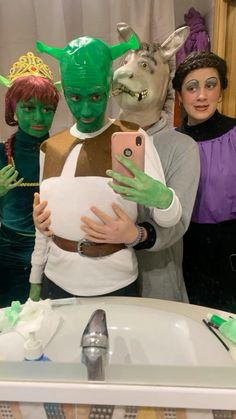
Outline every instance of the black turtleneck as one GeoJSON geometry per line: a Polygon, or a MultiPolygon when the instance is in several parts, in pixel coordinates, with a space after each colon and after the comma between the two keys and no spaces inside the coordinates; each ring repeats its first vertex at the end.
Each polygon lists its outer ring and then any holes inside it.
{"type": "Polygon", "coordinates": [[[16,168],[19,173],[19,177],[24,177],[24,182],[38,182],[39,170],[39,150],[41,143],[49,137],[49,134],[44,135],[43,137],[38,138],[27,134],[19,128],[15,135],[13,146],[13,156],[16,168]]]}
{"type": "Polygon", "coordinates": [[[205,141],[213,139],[219,137],[223,135],[232,129],[236,124],[236,119],[231,117],[225,116],[216,111],[213,116],[206,121],[196,125],[191,126],[187,124],[187,116],[185,118],[182,125],[175,130],[188,135],[192,137],[196,141],[205,141]]]}

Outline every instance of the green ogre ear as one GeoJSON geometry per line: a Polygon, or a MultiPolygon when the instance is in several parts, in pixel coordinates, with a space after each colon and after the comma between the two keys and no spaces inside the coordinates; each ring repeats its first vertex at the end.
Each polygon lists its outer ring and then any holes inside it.
{"type": "Polygon", "coordinates": [[[59,92],[62,91],[62,83],[59,79],[59,81],[53,83],[55,87],[59,92]]]}
{"type": "Polygon", "coordinates": [[[4,87],[8,87],[8,89],[11,85],[11,82],[6,78],[0,75],[0,84],[6,86],[4,87]]]}
{"type": "Polygon", "coordinates": [[[134,34],[132,34],[127,42],[125,42],[112,46],[109,47],[112,59],[113,60],[119,57],[129,50],[136,50],[140,48],[140,46],[139,42],[137,38],[134,34]]]}
{"type": "Polygon", "coordinates": [[[52,56],[58,60],[60,60],[62,56],[64,50],[60,48],[56,48],[48,46],[45,44],[39,41],[36,41],[36,48],[37,52],[43,52],[48,54],[52,56]]]}

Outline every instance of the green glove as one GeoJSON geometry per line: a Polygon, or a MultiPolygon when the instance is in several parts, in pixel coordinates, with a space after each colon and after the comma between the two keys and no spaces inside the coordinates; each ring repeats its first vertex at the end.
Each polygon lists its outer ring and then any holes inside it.
{"type": "Polygon", "coordinates": [[[7,165],[0,170],[0,197],[4,196],[7,192],[21,184],[23,180],[23,178],[22,178],[17,181],[16,180],[18,176],[18,172],[19,171],[15,170],[15,167],[11,165],[7,165]]]}
{"type": "Polygon", "coordinates": [[[132,161],[125,157],[120,155],[116,155],[116,159],[131,172],[134,176],[133,178],[129,178],[111,170],[107,170],[106,174],[111,177],[123,185],[118,185],[112,182],[109,182],[109,186],[111,186],[113,190],[119,193],[123,198],[127,200],[136,202],[139,204],[147,206],[161,209],[165,209],[169,207],[172,201],[173,197],[172,191],[159,181],[154,179],[146,174],[137,167],[132,161]]]}
{"type": "Polygon", "coordinates": [[[39,301],[40,299],[41,288],[41,284],[34,284],[32,283],[30,287],[30,289],[29,298],[34,301],[39,301]]]}

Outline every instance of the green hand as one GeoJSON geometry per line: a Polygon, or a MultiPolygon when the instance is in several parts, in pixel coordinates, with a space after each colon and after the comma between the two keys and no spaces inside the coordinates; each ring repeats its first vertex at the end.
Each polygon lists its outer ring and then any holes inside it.
{"type": "Polygon", "coordinates": [[[34,301],[38,301],[40,300],[41,284],[34,284],[32,283],[30,287],[30,289],[29,298],[30,298],[34,301]]]}
{"type": "Polygon", "coordinates": [[[15,167],[11,165],[7,165],[0,170],[0,197],[4,196],[7,192],[21,184],[23,180],[23,178],[22,178],[17,181],[16,180],[18,176],[18,172],[19,171],[15,170],[15,167]]]}
{"type": "Polygon", "coordinates": [[[161,209],[165,209],[169,207],[172,201],[173,197],[172,191],[159,181],[154,179],[146,174],[137,167],[132,161],[125,157],[117,154],[116,159],[130,171],[134,176],[133,178],[129,178],[111,170],[107,170],[106,174],[111,177],[123,185],[118,185],[112,182],[109,182],[109,186],[111,186],[113,190],[119,193],[124,199],[136,202],[139,204],[144,205],[149,207],[153,207],[161,209]]]}

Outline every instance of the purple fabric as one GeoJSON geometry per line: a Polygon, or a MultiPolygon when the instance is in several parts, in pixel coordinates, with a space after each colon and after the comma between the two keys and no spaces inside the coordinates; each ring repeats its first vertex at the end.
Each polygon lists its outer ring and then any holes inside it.
{"type": "Polygon", "coordinates": [[[198,191],[192,216],[192,221],[198,223],[216,223],[232,219],[236,219],[236,126],[221,137],[206,141],[198,142],[200,155],[201,167],[201,173],[198,191]]]}
{"type": "Polygon", "coordinates": [[[209,51],[210,49],[209,35],[205,26],[204,18],[201,15],[201,14],[192,7],[189,9],[188,13],[184,15],[185,24],[190,27],[190,33],[186,41],[180,50],[176,53],[176,62],[177,66],[182,62],[187,55],[193,51],[209,51]]]}

